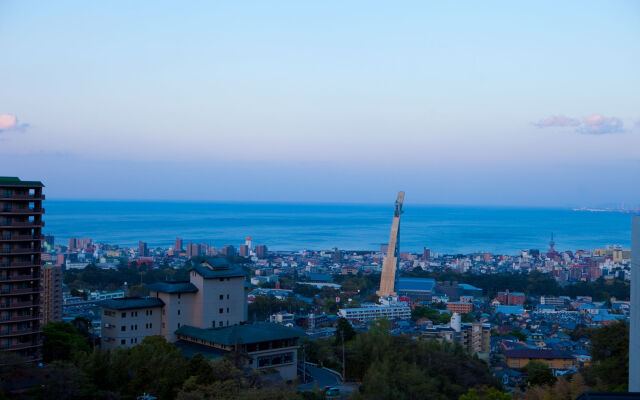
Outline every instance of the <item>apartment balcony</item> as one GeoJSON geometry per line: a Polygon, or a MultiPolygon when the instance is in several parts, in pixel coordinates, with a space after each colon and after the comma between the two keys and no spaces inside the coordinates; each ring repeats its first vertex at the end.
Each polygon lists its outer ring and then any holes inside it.
{"type": "Polygon", "coordinates": [[[45,225],[44,221],[38,221],[12,222],[4,223],[0,220],[0,227],[9,228],[41,228],[45,226],[45,225]]]}
{"type": "Polygon", "coordinates": [[[10,337],[22,335],[33,334],[38,334],[42,332],[42,330],[38,328],[35,328],[30,327],[26,328],[18,329],[0,330],[0,338],[6,337],[10,337]]]}
{"type": "Polygon", "coordinates": [[[14,194],[10,196],[0,196],[0,201],[24,200],[33,201],[41,201],[45,200],[45,195],[43,194],[38,195],[20,194],[14,194]]]}
{"type": "Polygon", "coordinates": [[[4,209],[0,209],[0,215],[26,215],[43,214],[45,211],[45,209],[41,207],[38,207],[34,208],[26,208],[18,209],[20,208],[4,209]]]}
{"type": "Polygon", "coordinates": [[[35,342],[32,342],[28,343],[22,343],[7,345],[0,346],[0,350],[10,351],[21,350],[32,348],[40,347],[42,345],[39,343],[35,342]]]}
{"type": "Polygon", "coordinates": [[[11,309],[28,308],[40,305],[39,301],[30,300],[26,301],[16,301],[9,303],[10,302],[0,303],[0,309],[4,309],[8,310],[11,309]]]}
{"type": "Polygon", "coordinates": [[[9,282],[30,281],[36,279],[40,279],[40,274],[13,274],[15,275],[0,276],[0,282],[9,282]]]}
{"type": "Polygon", "coordinates": [[[27,248],[0,248],[0,254],[34,254],[41,253],[43,249],[27,248]]]}
{"type": "Polygon", "coordinates": [[[10,289],[4,289],[0,290],[0,295],[19,295],[32,294],[36,294],[40,293],[40,291],[39,287],[37,288],[26,288],[14,289],[16,288],[10,289]]]}
{"type": "Polygon", "coordinates": [[[20,262],[15,261],[11,262],[5,263],[0,264],[0,268],[15,268],[34,267],[41,267],[43,263],[35,263],[31,261],[24,262],[20,262]]]}
{"type": "Polygon", "coordinates": [[[42,240],[41,235],[19,235],[15,234],[11,235],[5,235],[7,234],[0,236],[0,242],[9,242],[30,241],[38,241],[42,240]]]}
{"type": "Polygon", "coordinates": [[[15,322],[22,322],[35,320],[39,320],[39,317],[34,315],[18,315],[14,316],[4,316],[0,317],[0,323],[15,322]]]}

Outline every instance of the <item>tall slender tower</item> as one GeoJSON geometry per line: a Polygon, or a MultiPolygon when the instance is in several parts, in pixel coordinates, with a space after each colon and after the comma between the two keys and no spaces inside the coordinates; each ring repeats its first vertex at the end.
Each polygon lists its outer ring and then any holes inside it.
{"type": "Polygon", "coordinates": [[[380,284],[380,290],[376,293],[382,297],[396,296],[395,287],[398,275],[398,261],[400,241],[400,217],[402,213],[402,207],[405,193],[400,190],[395,205],[392,223],[389,243],[387,251],[387,255],[384,260],[383,265],[380,284]]]}
{"type": "Polygon", "coordinates": [[[41,327],[40,323],[41,303],[41,290],[40,285],[42,262],[42,238],[41,231],[44,224],[42,217],[43,213],[42,202],[45,197],[42,193],[42,182],[24,181],[14,177],[0,177],[0,351],[12,351],[28,360],[34,361],[41,359],[41,327]]]}
{"type": "Polygon", "coordinates": [[[631,273],[631,310],[630,333],[629,356],[629,392],[640,392],[640,216],[632,216],[632,250],[631,273]]]}

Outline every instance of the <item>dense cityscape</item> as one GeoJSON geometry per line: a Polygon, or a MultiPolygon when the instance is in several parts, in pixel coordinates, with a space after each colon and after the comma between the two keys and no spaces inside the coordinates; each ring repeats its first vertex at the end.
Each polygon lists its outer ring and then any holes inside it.
{"type": "Polygon", "coordinates": [[[152,398],[207,398],[206,378],[162,387],[147,381],[129,389],[65,383],[59,388],[50,379],[61,379],[46,368],[65,364],[79,371],[96,362],[95,357],[108,357],[142,347],[172,346],[175,357],[224,369],[223,362],[231,363],[240,375],[253,376],[254,383],[241,383],[229,397],[255,396],[255,390],[270,388],[276,395],[308,398],[513,398],[521,399],[573,398],[589,388],[601,390],[624,390],[627,386],[628,325],[630,318],[631,250],[618,246],[558,252],[551,232],[548,249],[524,249],[517,255],[478,254],[440,254],[425,247],[421,254],[403,252],[399,244],[403,193],[396,200],[389,244],[375,251],[329,249],[324,251],[272,251],[248,237],[242,242],[216,248],[178,237],[171,248],[150,248],[142,239],[136,248],[96,242],[90,238],[58,238],[44,233],[42,183],[0,177],[2,196],[2,338],[5,360],[3,387],[7,394],[30,398],[60,390],[66,398],[85,398],[89,389],[97,399],[115,393],[123,398],[142,395],[152,398]],[[387,342],[400,353],[403,346],[428,346],[410,351],[428,351],[426,359],[400,361],[433,381],[431,387],[406,391],[401,377],[374,369],[391,361],[383,358],[369,367],[368,340],[387,342]],[[455,371],[443,378],[421,364],[432,357],[431,352],[447,354],[455,371]],[[31,361],[33,370],[15,367],[31,361]],[[386,375],[384,383],[373,377],[376,373],[386,375]],[[8,362],[7,354],[25,361],[8,362]],[[35,381],[44,392],[32,389],[35,381]]]}

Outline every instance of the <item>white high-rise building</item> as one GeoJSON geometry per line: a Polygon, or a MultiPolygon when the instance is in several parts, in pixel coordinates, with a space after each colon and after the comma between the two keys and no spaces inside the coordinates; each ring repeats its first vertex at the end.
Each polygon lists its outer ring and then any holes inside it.
{"type": "Polygon", "coordinates": [[[632,219],[632,250],[631,273],[631,316],[629,358],[629,392],[640,392],[640,216],[634,216],[632,219]]]}

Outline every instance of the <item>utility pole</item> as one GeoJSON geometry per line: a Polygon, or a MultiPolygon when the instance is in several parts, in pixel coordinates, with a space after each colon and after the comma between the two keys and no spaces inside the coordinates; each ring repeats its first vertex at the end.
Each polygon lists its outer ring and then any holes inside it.
{"type": "Polygon", "coordinates": [[[346,376],[345,365],[345,357],[344,338],[344,329],[341,329],[342,349],[342,381],[344,384],[346,376]]]}
{"type": "Polygon", "coordinates": [[[303,366],[302,364],[303,372],[303,384],[306,384],[306,359],[305,348],[303,345],[302,349],[303,357],[303,366]]]}

